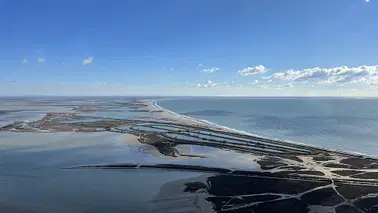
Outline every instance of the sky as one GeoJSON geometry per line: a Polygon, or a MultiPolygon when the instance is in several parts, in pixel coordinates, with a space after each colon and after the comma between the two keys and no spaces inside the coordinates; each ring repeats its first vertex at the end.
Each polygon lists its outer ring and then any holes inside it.
{"type": "Polygon", "coordinates": [[[133,95],[192,96],[378,96],[378,0],[289,0],[285,1],[271,0],[113,0],[106,1],[93,0],[0,0],[0,96],[37,95],[133,95]]]}

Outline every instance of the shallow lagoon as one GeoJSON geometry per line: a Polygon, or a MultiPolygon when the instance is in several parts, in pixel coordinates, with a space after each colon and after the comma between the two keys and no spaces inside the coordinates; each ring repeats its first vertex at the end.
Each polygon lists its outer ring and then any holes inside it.
{"type": "Polygon", "coordinates": [[[164,171],[153,169],[99,170],[81,169],[68,169],[69,166],[118,163],[135,163],[148,164],[169,162],[173,159],[159,157],[159,153],[152,146],[139,144],[125,144],[124,135],[115,133],[14,133],[0,132],[1,145],[0,154],[0,207],[20,212],[28,211],[37,212],[117,212],[129,211],[139,208],[138,212],[153,212],[155,196],[159,193],[161,186],[171,181],[199,176],[203,173],[183,171],[164,171]]]}

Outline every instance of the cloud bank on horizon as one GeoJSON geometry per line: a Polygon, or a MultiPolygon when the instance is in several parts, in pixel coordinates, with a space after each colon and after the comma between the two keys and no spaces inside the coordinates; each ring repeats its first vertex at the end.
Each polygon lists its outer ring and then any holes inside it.
{"type": "MultiPolygon", "coordinates": [[[[291,69],[281,72],[275,72],[272,74],[266,73],[267,71],[263,65],[252,67],[248,67],[242,70],[237,71],[236,74],[244,77],[248,77],[257,74],[265,73],[267,75],[263,75],[249,83],[251,85],[257,85],[263,88],[270,88],[267,86],[271,84],[271,88],[277,88],[281,89],[286,88],[291,88],[298,84],[319,85],[342,86],[346,85],[359,87],[364,86],[369,89],[373,87],[378,88],[378,65],[374,65],[370,66],[366,65],[362,65],[357,67],[353,67],[343,66],[327,68],[321,68],[317,67],[313,68],[308,68],[300,70],[291,69]]],[[[218,86],[213,81],[207,80],[213,84],[206,84],[197,83],[196,88],[208,88],[218,86]]],[[[223,85],[229,85],[228,82],[223,85]]],[[[273,72],[274,70],[269,71],[273,72]]]]}
{"type": "Polygon", "coordinates": [[[355,67],[342,66],[330,68],[321,68],[317,67],[313,68],[309,68],[301,70],[295,70],[291,69],[287,71],[283,72],[278,72],[266,77],[268,79],[275,79],[287,81],[292,82],[299,82],[323,84],[336,84],[359,83],[363,83],[370,86],[378,86],[378,65],[371,66],[364,65],[355,67]]]}

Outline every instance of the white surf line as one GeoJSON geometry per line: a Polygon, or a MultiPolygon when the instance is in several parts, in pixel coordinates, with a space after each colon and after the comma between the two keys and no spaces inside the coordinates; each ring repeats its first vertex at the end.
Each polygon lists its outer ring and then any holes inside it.
{"type": "Polygon", "coordinates": [[[150,100],[151,105],[153,108],[161,110],[167,112],[176,117],[185,119],[196,123],[204,125],[204,124],[208,126],[213,127],[220,129],[225,130],[236,133],[252,136],[260,137],[262,137],[251,133],[240,130],[235,129],[220,125],[209,121],[205,120],[198,119],[183,115],[172,111],[162,107],[156,103],[160,100],[150,100]]]}
{"type": "Polygon", "coordinates": [[[149,106],[156,109],[164,111],[174,116],[182,119],[186,119],[193,122],[198,123],[203,125],[204,124],[213,127],[232,132],[261,138],[275,141],[274,140],[282,142],[305,146],[322,150],[348,155],[357,155],[372,158],[378,158],[376,157],[367,155],[367,154],[355,152],[350,152],[331,148],[327,148],[301,142],[287,140],[270,137],[261,136],[256,134],[244,131],[231,128],[224,126],[205,120],[198,119],[176,113],[172,111],[162,107],[156,103],[160,100],[165,100],[163,99],[151,100],[146,99],[148,100],[143,100],[148,102],[149,106]]]}
{"type": "Polygon", "coordinates": [[[199,124],[203,125],[204,123],[194,118],[176,113],[172,111],[162,107],[157,104],[157,100],[151,100],[153,101],[149,101],[149,105],[153,108],[159,110],[161,110],[170,114],[174,117],[185,120],[199,124]]]}

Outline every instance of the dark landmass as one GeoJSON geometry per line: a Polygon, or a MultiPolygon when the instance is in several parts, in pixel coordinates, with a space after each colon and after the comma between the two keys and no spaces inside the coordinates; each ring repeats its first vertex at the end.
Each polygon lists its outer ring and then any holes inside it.
{"type": "Polygon", "coordinates": [[[266,170],[275,169],[273,168],[283,167],[287,165],[283,162],[282,162],[280,158],[272,157],[268,156],[264,158],[256,162],[261,165],[261,169],[266,170]]]}
{"type": "Polygon", "coordinates": [[[351,177],[355,178],[364,179],[371,179],[378,180],[378,172],[364,172],[360,174],[351,175],[351,177]]]}
{"type": "MultiPolygon", "coordinates": [[[[195,200],[194,206],[197,206],[198,212],[204,212],[203,199],[212,206],[213,212],[225,212],[238,213],[243,212],[266,213],[304,213],[317,212],[321,213],[326,212],[346,213],[355,212],[366,212],[371,213],[376,212],[376,208],[377,198],[370,195],[378,193],[378,186],[370,186],[347,184],[330,180],[301,180],[297,179],[273,178],[258,176],[245,176],[230,174],[212,175],[202,176],[197,179],[193,178],[186,180],[175,181],[165,184],[162,188],[163,191],[180,188],[183,192],[179,197],[188,197],[195,196],[193,200],[195,200]]],[[[183,208],[183,204],[179,201],[164,196],[158,195],[157,199],[166,200],[170,200],[170,206],[183,208]]]]}
{"type": "Polygon", "coordinates": [[[336,170],[331,172],[333,172],[333,173],[343,176],[349,176],[361,173],[363,171],[355,170],[336,170]]]}
{"type": "Polygon", "coordinates": [[[146,107],[150,106],[146,103],[142,102],[129,102],[125,103],[118,103],[118,105],[126,107],[146,107]]]}
{"type": "Polygon", "coordinates": [[[127,110],[130,112],[151,112],[147,109],[129,109],[131,110],[127,110]]]}
{"type": "Polygon", "coordinates": [[[232,112],[221,110],[204,110],[200,111],[197,111],[184,113],[184,115],[190,116],[194,115],[198,115],[213,116],[228,116],[232,115],[232,112]]]}
{"type": "Polygon", "coordinates": [[[23,110],[0,110],[0,115],[5,114],[15,113],[25,111],[23,110]]]}
{"type": "Polygon", "coordinates": [[[341,160],[341,163],[349,165],[354,168],[369,169],[378,169],[378,163],[376,159],[362,158],[355,158],[351,157],[353,158],[348,158],[341,160]]]}
{"type": "Polygon", "coordinates": [[[298,170],[294,171],[285,171],[277,172],[276,174],[284,175],[289,176],[289,175],[293,176],[298,175],[309,175],[320,176],[324,176],[325,174],[323,172],[319,171],[303,170],[304,171],[298,170]]]}
{"type": "Polygon", "coordinates": [[[284,157],[287,159],[293,160],[298,162],[302,162],[304,161],[297,156],[293,155],[288,155],[284,157]]]}
{"type": "Polygon", "coordinates": [[[345,164],[333,163],[327,163],[323,164],[323,166],[333,168],[351,168],[351,166],[345,164]]]}
{"type": "Polygon", "coordinates": [[[315,156],[314,155],[313,160],[318,161],[328,161],[333,160],[333,158],[329,156],[315,156]]]}

